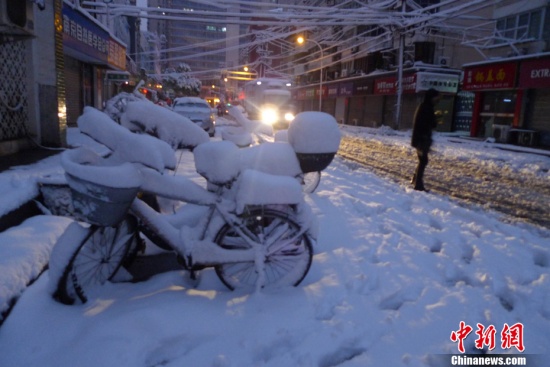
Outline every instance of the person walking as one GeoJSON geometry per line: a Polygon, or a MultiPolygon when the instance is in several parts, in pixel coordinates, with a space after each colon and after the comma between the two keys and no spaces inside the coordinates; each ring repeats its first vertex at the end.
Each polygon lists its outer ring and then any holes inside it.
{"type": "Polygon", "coordinates": [[[423,102],[418,107],[414,115],[412,137],[411,142],[411,146],[415,148],[418,156],[418,163],[415,172],[411,181],[413,185],[414,190],[425,191],[424,182],[424,172],[429,160],[428,155],[432,142],[432,130],[436,128],[437,122],[434,107],[440,99],[440,95],[438,91],[434,89],[429,89],[425,94],[423,102]]]}

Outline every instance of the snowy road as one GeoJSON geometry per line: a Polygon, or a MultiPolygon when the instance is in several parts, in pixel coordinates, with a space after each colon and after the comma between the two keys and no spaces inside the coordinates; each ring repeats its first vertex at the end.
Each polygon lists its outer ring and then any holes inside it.
{"type": "MultiPolygon", "coordinates": [[[[212,269],[202,270],[200,283],[192,288],[181,270],[157,274],[146,281],[106,283],[88,303],[68,306],[55,302],[51,297],[50,268],[25,291],[0,329],[0,367],[94,367],[98,366],[141,367],[165,366],[228,367],[256,366],[267,367],[293,366],[308,367],[440,367],[448,364],[451,355],[461,355],[459,344],[450,337],[464,324],[474,328],[464,341],[465,353],[528,358],[530,366],[547,366],[550,338],[550,231],[521,221],[505,224],[500,214],[471,205],[458,205],[444,195],[414,192],[407,183],[415,163],[408,144],[410,134],[381,129],[357,131],[345,128],[344,134],[363,134],[367,147],[345,137],[341,152],[352,150],[385,168],[384,176],[399,178],[397,184],[351,161],[337,157],[324,172],[319,188],[305,198],[319,221],[319,234],[311,269],[302,283],[294,288],[252,293],[243,290],[227,291],[212,269]],[[477,338],[476,328],[495,329],[495,349],[490,349],[489,340],[477,338]],[[508,327],[521,331],[521,338],[508,342],[508,327]],[[376,140],[380,146],[368,148],[376,140]]],[[[550,158],[538,155],[512,153],[484,144],[447,144],[447,137],[437,136],[431,175],[438,172],[437,183],[452,181],[454,171],[465,172],[476,178],[481,174],[460,166],[494,167],[515,171],[517,176],[536,176],[549,182],[550,158]],[[449,157],[444,161],[457,169],[438,170],[437,155],[449,157]]],[[[66,217],[38,216],[24,226],[5,232],[1,243],[15,243],[31,251],[51,243],[67,225],[66,217]]],[[[183,152],[176,173],[204,185],[204,180],[196,173],[192,154],[183,152]]],[[[11,250],[0,258],[10,265],[21,252],[11,250]]],[[[3,268],[0,260],[0,273],[21,277],[18,269],[3,268]]],[[[59,166],[59,161],[49,160],[50,170],[59,166]]],[[[5,179],[6,187],[17,181],[5,179]]],[[[18,169],[9,176],[23,175],[18,169]]],[[[45,169],[40,165],[25,170],[45,169]]]]}
{"type": "MultiPolygon", "coordinates": [[[[517,219],[529,221],[550,228],[550,186],[547,179],[528,172],[522,172],[522,174],[497,164],[484,164],[480,165],[478,160],[439,154],[436,144],[430,156],[430,162],[426,171],[425,180],[427,188],[435,193],[447,195],[465,202],[481,205],[486,208],[498,211],[517,219]]],[[[417,161],[414,152],[408,147],[400,145],[386,144],[377,140],[371,140],[358,137],[344,136],[339,151],[341,157],[354,161],[370,168],[376,173],[407,185],[412,176],[417,161]]]]}

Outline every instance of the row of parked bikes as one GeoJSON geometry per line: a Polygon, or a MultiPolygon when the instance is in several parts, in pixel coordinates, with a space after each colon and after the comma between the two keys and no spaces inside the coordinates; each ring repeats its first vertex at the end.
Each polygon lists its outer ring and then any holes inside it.
{"type": "Polygon", "coordinates": [[[155,246],[174,255],[191,279],[198,279],[199,271],[212,267],[222,283],[231,290],[243,288],[258,291],[262,289],[295,286],[304,279],[310,268],[317,239],[316,219],[305,199],[304,175],[313,172],[320,174],[332,161],[340,141],[338,125],[332,116],[319,112],[303,112],[297,115],[287,134],[289,141],[277,141],[240,148],[231,141],[215,139],[200,139],[197,145],[189,146],[197,173],[204,178],[204,183],[177,173],[177,147],[164,141],[153,131],[129,129],[119,123],[129,103],[144,103],[159,130],[165,115],[167,120],[175,117],[155,109],[162,108],[147,101],[133,100],[122,103],[117,116],[87,106],[77,122],[80,132],[92,138],[93,144],[64,151],[60,160],[65,174],[60,177],[45,177],[40,184],[45,205],[53,215],[69,215],[75,219],[53,248],[49,268],[50,284],[54,298],[65,304],[84,303],[101,291],[101,286],[128,268],[143,253],[146,246],[155,246]],[[171,202],[170,210],[166,210],[166,202],[171,202]]]}

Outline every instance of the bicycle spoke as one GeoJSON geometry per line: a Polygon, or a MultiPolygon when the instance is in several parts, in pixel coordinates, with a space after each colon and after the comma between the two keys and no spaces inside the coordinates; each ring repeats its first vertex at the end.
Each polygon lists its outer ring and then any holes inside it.
{"type": "Polygon", "coordinates": [[[288,213],[270,209],[260,209],[250,213],[245,220],[247,231],[243,234],[253,233],[255,238],[244,239],[228,225],[224,226],[216,237],[216,243],[226,249],[238,248],[232,245],[240,242],[247,243],[252,240],[265,248],[265,262],[263,268],[263,277],[259,276],[256,262],[232,264],[222,264],[216,267],[216,272],[224,284],[231,289],[243,287],[257,287],[257,282],[262,279],[261,286],[265,287],[295,285],[299,284],[309,269],[312,257],[312,248],[307,236],[296,222],[289,218],[288,213]]]}
{"type": "Polygon", "coordinates": [[[72,257],[59,282],[57,292],[64,303],[70,303],[78,298],[81,302],[87,302],[86,294],[96,287],[103,284],[111,279],[121,266],[129,251],[135,238],[136,223],[134,218],[129,217],[116,227],[91,227],[87,235],[82,238],[82,242],[72,257]]]}

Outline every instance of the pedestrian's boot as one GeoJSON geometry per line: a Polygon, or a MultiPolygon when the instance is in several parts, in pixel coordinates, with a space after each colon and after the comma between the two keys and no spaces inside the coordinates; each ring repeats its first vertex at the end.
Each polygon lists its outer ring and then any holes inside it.
{"type": "Polygon", "coordinates": [[[418,184],[418,183],[414,185],[414,190],[419,191],[428,191],[425,188],[423,184],[418,184]]]}
{"type": "Polygon", "coordinates": [[[412,180],[411,181],[414,190],[419,191],[426,191],[426,190],[423,183],[423,179],[420,177],[415,173],[412,180]]]}

